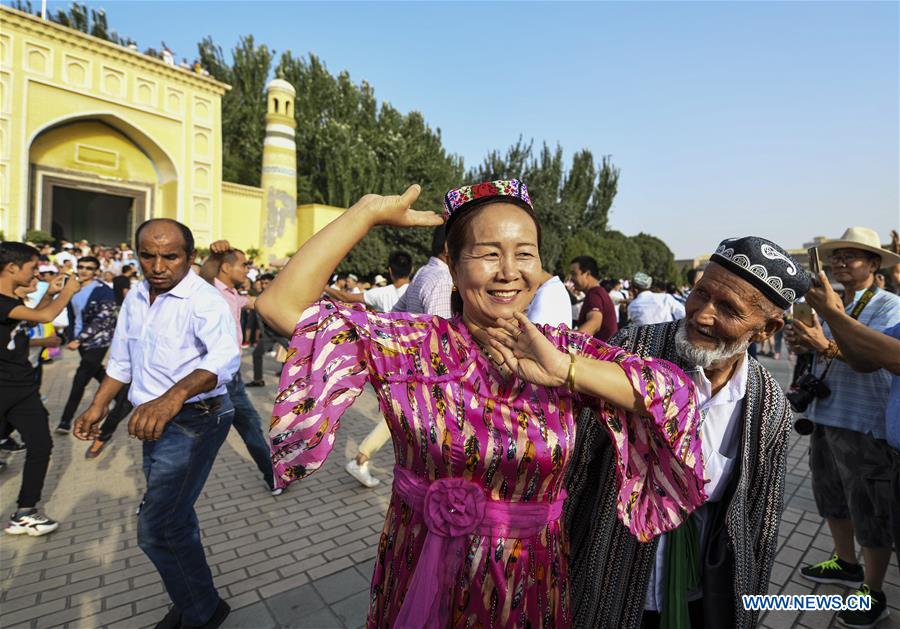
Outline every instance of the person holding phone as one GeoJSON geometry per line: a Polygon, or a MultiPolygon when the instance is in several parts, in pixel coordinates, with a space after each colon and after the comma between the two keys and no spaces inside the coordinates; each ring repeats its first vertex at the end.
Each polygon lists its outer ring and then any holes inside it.
{"type": "Polygon", "coordinates": [[[0,246],[0,419],[4,420],[19,432],[26,446],[26,457],[17,507],[5,529],[6,534],[18,535],[41,536],[56,530],[60,523],[37,511],[52,449],[52,441],[49,430],[47,411],[41,400],[34,368],[29,359],[29,329],[32,325],[52,322],[81,288],[81,284],[77,277],[67,278],[60,276],[52,281],[44,296],[35,308],[29,308],[15,291],[30,286],[36,275],[39,252],[28,244],[17,242],[2,242],[0,246]]]}
{"type": "MultiPolygon", "coordinates": [[[[883,369],[858,371],[843,350],[828,322],[823,325],[815,317],[810,327],[796,318],[785,334],[794,352],[815,352],[812,385],[824,384],[828,390],[819,388],[810,400],[808,414],[815,426],[810,438],[810,464],[813,494],[820,514],[828,523],[835,549],[831,559],[801,568],[801,575],[809,581],[859,587],[858,593],[872,597],[870,610],[849,610],[838,612],[841,623],[853,627],[871,626],[888,614],[883,582],[891,557],[892,535],[889,514],[896,499],[890,484],[895,455],[886,440],[885,418],[892,376],[883,369]],[[862,548],[864,566],[857,561],[854,538],[862,548]]],[[[852,227],[841,238],[825,242],[817,248],[827,260],[832,279],[845,287],[841,303],[845,316],[872,330],[884,330],[900,324],[900,298],[877,287],[874,276],[880,268],[900,262],[900,256],[882,248],[878,234],[872,228],[852,227]]],[[[819,308],[832,309],[835,304],[819,299],[819,308]]],[[[843,319],[835,319],[842,334],[843,319]]],[[[811,292],[810,297],[815,302],[819,293],[811,292]]]]}

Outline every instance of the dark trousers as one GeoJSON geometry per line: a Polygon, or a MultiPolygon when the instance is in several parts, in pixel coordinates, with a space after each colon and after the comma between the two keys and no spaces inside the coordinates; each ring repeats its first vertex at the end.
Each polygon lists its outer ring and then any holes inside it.
{"type": "Polygon", "coordinates": [[[202,402],[186,406],[167,424],[159,441],[145,441],[143,445],[143,470],[147,485],[138,521],[138,544],[155,566],[175,607],[180,611],[184,625],[202,625],[208,621],[216,609],[219,599],[200,538],[199,524],[194,505],[201,492],[220,447],[227,435],[235,412],[227,394],[202,402]]]}
{"type": "Polygon", "coordinates": [[[120,423],[132,410],[133,406],[127,398],[128,390],[127,386],[116,396],[113,408],[109,413],[101,426],[100,434],[97,440],[104,441],[108,441],[113,435],[117,427],[120,423]]]}
{"type": "Polygon", "coordinates": [[[39,391],[36,387],[23,386],[18,388],[0,387],[0,418],[20,433],[26,447],[26,455],[20,492],[18,498],[18,508],[23,509],[35,507],[40,499],[52,449],[52,440],[50,436],[47,412],[41,401],[39,391]]]}
{"type": "MultiPolygon", "coordinates": [[[[10,437],[15,427],[0,415],[0,441],[3,441],[10,437]]],[[[39,359],[38,364],[34,369],[35,375],[35,384],[39,390],[42,383],[42,373],[43,359],[39,359]]]]}
{"type": "MultiPolygon", "coordinates": [[[[78,348],[81,359],[73,379],[71,390],[60,420],[61,425],[70,426],[73,418],[82,400],[86,387],[93,378],[100,384],[105,376],[105,372],[102,362],[109,348],[108,346],[89,349],[78,348]]],[[[118,420],[112,428],[115,429],[115,425],[131,410],[130,405],[127,400],[127,386],[115,397],[115,407],[111,415],[117,416],[118,420]],[[127,409],[122,405],[128,405],[127,409]]]]}
{"type": "Polygon", "coordinates": [[[233,426],[238,431],[255,463],[262,474],[266,483],[272,488],[274,480],[269,442],[263,431],[261,418],[250,400],[239,370],[227,387],[228,395],[234,408],[233,426]]]}
{"type": "Polygon", "coordinates": [[[252,353],[253,379],[257,381],[263,379],[263,362],[265,353],[271,350],[277,344],[288,347],[289,340],[274,333],[258,319],[258,315],[256,315],[261,331],[261,338],[255,345],[252,353]]]}

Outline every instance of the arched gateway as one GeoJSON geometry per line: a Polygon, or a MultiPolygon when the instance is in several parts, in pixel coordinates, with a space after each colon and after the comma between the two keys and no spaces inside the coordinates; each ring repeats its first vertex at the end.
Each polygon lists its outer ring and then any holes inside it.
{"type": "Polygon", "coordinates": [[[259,247],[267,259],[283,257],[344,210],[320,205],[296,205],[295,174],[296,158],[292,159],[281,130],[294,128],[293,89],[283,81],[273,81],[267,123],[266,158],[261,166],[264,188],[222,182],[221,101],[229,86],[192,71],[5,6],[0,6],[0,230],[4,239],[21,240],[28,230],[40,229],[59,239],[91,241],[110,245],[129,240],[136,224],[150,217],[171,217],[190,225],[199,245],[224,237],[242,248],[259,247]]]}

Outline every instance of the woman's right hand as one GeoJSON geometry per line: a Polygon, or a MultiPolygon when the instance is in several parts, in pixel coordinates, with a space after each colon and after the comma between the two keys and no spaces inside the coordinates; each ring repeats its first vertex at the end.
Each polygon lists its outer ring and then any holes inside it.
{"type": "Polygon", "coordinates": [[[374,194],[366,194],[349,209],[353,212],[364,215],[371,226],[384,225],[402,227],[433,227],[443,224],[443,217],[431,211],[420,211],[413,209],[412,205],[420,195],[421,189],[418,184],[412,184],[402,195],[391,195],[385,196],[374,194]]]}

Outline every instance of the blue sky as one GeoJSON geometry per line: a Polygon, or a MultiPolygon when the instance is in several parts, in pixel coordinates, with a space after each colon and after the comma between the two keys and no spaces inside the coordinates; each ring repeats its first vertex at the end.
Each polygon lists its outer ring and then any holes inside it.
{"type": "MultiPolygon", "coordinates": [[[[88,2],[106,9],[112,27],[144,48],[166,42],[180,57],[195,58],[197,41],[209,34],[227,53],[245,33],[279,51],[317,54],[333,73],[346,69],[355,81],[368,80],[377,95],[402,111],[421,110],[431,126],[441,128],[445,148],[464,157],[467,166],[479,162],[490,149],[505,149],[520,136],[563,146],[567,156],[584,147],[597,156],[609,154],[621,169],[620,189],[611,213],[611,226],[628,234],[644,231],[663,237],[679,258],[709,253],[723,237],[751,234],[766,236],[787,247],[798,247],[816,235],[836,237],[851,225],[873,226],[887,242],[890,229],[900,227],[900,66],[900,12],[895,2],[769,2],[487,3],[115,2],[88,2]]],[[[51,10],[69,3],[49,2],[51,10]]]]}

